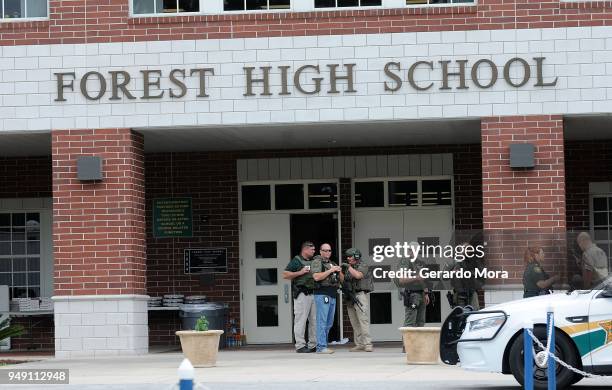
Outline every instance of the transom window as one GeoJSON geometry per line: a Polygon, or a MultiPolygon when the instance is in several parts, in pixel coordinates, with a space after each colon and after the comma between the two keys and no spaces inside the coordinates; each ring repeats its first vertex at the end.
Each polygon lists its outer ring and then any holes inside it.
{"type": "Polygon", "coordinates": [[[40,296],[40,259],[41,255],[40,232],[40,213],[0,213],[0,285],[9,285],[10,298],[35,298],[40,296]]]}
{"type": "Polygon", "coordinates": [[[48,9],[47,0],[0,0],[0,19],[12,19],[35,18],[46,18],[48,15],[48,9]]]}
{"type": "Polygon", "coordinates": [[[334,209],[338,207],[337,183],[333,182],[319,182],[297,183],[291,183],[257,184],[241,185],[241,207],[242,211],[260,211],[283,210],[326,209],[334,209]]]}
{"type": "Polygon", "coordinates": [[[369,180],[357,180],[354,184],[354,205],[356,208],[387,207],[407,207],[430,206],[452,206],[452,181],[450,178],[424,177],[423,178],[391,179],[369,180]]]}
{"type": "Polygon", "coordinates": [[[224,0],[223,5],[225,11],[239,11],[262,10],[269,10],[290,9],[290,0],[224,0]]]}

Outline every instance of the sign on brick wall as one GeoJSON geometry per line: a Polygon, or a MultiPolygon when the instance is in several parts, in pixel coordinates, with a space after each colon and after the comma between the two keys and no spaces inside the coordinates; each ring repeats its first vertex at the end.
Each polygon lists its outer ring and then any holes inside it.
{"type": "Polygon", "coordinates": [[[153,233],[156,238],[173,237],[193,237],[192,198],[168,198],[166,199],[153,199],[153,233]]]}
{"type": "Polygon", "coordinates": [[[227,248],[204,248],[202,249],[185,249],[184,254],[184,269],[186,274],[215,273],[228,273],[227,256],[227,248]]]}

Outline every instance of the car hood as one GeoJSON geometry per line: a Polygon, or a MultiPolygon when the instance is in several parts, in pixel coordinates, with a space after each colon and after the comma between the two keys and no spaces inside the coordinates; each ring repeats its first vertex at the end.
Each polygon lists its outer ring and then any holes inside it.
{"type": "MultiPolygon", "coordinates": [[[[486,307],[482,312],[499,311],[503,311],[509,316],[515,316],[538,323],[545,321],[547,309],[552,308],[554,312],[559,314],[572,313],[571,315],[581,315],[583,311],[588,310],[588,302],[594,292],[581,292],[575,291],[568,295],[564,293],[546,295],[512,301],[492,306],[486,307]]],[[[470,320],[489,316],[490,314],[476,312],[470,316],[470,320]]]]}

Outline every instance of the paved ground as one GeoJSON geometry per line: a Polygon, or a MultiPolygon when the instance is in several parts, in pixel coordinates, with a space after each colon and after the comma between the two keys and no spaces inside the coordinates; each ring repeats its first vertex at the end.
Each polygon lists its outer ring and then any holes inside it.
{"type": "MultiPolygon", "coordinates": [[[[248,350],[220,351],[217,367],[196,369],[196,380],[209,390],[307,390],[329,389],[338,390],[473,389],[503,390],[520,389],[512,377],[499,374],[481,373],[469,373],[459,368],[442,365],[424,366],[406,365],[404,356],[397,347],[378,348],[372,353],[351,353],[345,348],[339,348],[334,355],[296,354],[291,350],[248,350]]],[[[133,390],[169,390],[177,380],[176,370],[183,358],[180,353],[155,353],[144,356],[87,360],[83,359],[67,360],[50,359],[16,365],[15,368],[70,368],[70,385],[53,386],[49,385],[29,386],[21,385],[0,387],[6,388],[47,390],[52,388],[98,390],[128,389],[133,390]]],[[[611,388],[612,382],[611,380],[584,380],[577,388],[583,390],[611,388]]]]}

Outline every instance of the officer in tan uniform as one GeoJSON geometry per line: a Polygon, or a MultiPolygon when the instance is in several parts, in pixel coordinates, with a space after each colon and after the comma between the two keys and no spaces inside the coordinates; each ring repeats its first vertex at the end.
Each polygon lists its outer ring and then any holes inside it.
{"type": "Polygon", "coordinates": [[[371,276],[368,272],[368,266],[361,261],[361,252],[355,248],[350,248],[345,251],[347,263],[343,263],[340,279],[343,284],[343,291],[347,290],[344,297],[355,340],[355,346],[349,350],[355,352],[361,351],[372,352],[373,348],[370,333],[369,310],[369,300],[367,294],[373,290],[373,282],[371,276]]]}
{"type": "Polygon", "coordinates": [[[593,242],[589,234],[585,232],[581,232],[577,237],[577,242],[583,252],[582,257],[577,261],[578,265],[582,267],[584,288],[592,288],[604,281],[608,276],[609,272],[608,265],[608,259],[605,252],[594,243],[593,242]]]}

